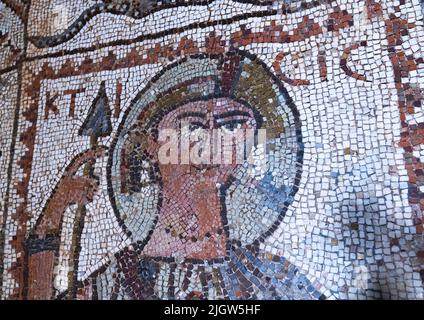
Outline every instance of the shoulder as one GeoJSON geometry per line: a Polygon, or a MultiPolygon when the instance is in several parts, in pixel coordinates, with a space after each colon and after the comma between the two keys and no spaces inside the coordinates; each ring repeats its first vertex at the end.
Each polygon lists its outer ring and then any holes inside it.
{"type": "Polygon", "coordinates": [[[261,270],[264,274],[272,279],[272,283],[275,288],[281,297],[284,297],[289,300],[306,300],[325,299],[325,296],[320,291],[300,269],[285,258],[285,257],[263,252],[257,256],[261,262],[261,270]]]}

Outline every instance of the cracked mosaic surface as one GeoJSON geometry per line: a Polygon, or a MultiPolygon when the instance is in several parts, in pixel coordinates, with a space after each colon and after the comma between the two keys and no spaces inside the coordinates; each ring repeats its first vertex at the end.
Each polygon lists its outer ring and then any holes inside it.
{"type": "Polygon", "coordinates": [[[66,0],[0,0],[0,297],[8,299],[424,299],[424,261],[423,216],[424,203],[423,142],[423,54],[424,32],[422,3],[418,0],[291,0],[162,0],[66,0]],[[203,132],[212,146],[208,162],[183,162],[204,153],[206,147],[193,152],[193,142],[176,151],[179,163],[163,163],[161,132],[172,129],[177,132],[177,140],[168,140],[168,146],[182,146],[185,133],[203,132]],[[214,162],[239,145],[226,141],[216,147],[215,132],[236,133],[255,134],[258,142],[244,149],[242,161],[214,162]],[[259,132],[265,132],[265,142],[259,142],[259,132]]]}

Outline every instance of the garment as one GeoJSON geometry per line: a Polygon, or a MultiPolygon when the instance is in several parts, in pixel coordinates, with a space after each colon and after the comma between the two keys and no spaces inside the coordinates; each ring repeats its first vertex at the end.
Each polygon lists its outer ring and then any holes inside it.
{"type": "Polygon", "coordinates": [[[299,300],[326,299],[297,268],[283,257],[261,252],[257,246],[236,246],[232,245],[228,251],[228,257],[221,261],[177,262],[173,259],[157,259],[143,256],[133,248],[128,248],[118,253],[105,271],[97,276],[96,283],[97,290],[96,294],[99,299],[218,299],[238,299],[299,300]]]}

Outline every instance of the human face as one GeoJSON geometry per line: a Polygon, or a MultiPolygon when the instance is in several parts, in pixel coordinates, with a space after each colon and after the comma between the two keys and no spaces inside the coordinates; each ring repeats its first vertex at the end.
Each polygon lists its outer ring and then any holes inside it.
{"type": "MultiPolygon", "coordinates": [[[[224,138],[223,145],[218,149],[219,153],[225,153],[227,149],[233,151],[229,163],[219,163],[211,161],[204,161],[200,163],[189,162],[184,164],[165,164],[158,160],[162,184],[163,203],[160,209],[159,218],[151,237],[143,251],[146,256],[178,257],[200,259],[223,258],[226,254],[227,235],[224,231],[224,222],[221,215],[223,210],[220,196],[219,185],[225,184],[237,168],[236,150],[237,146],[230,140],[226,146],[224,138]]],[[[190,136],[198,130],[211,134],[216,130],[221,130],[225,133],[230,134],[237,129],[256,129],[256,122],[253,111],[242,104],[226,98],[187,103],[168,113],[158,124],[158,130],[173,130],[179,133],[184,132],[184,127],[190,136]]],[[[179,159],[187,152],[192,153],[190,149],[196,145],[189,142],[190,151],[179,149],[179,159]]],[[[204,143],[199,150],[208,148],[208,144],[204,143]]],[[[179,135],[180,141],[184,138],[179,135]]]]}
{"type": "Polygon", "coordinates": [[[240,103],[228,98],[219,98],[205,101],[190,102],[175,109],[162,118],[158,125],[158,130],[174,130],[178,136],[179,147],[178,152],[178,163],[164,164],[159,160],[159,166],[162,178],[166,183],[169,173],[173,176],[179,176],[185,174],[206,178],[215,183],[225,183],[240,163],[238,156],[240,151],[243,156],[245,149],[246,129],[254,130],[258,126],[252,109],[240,103]]]}

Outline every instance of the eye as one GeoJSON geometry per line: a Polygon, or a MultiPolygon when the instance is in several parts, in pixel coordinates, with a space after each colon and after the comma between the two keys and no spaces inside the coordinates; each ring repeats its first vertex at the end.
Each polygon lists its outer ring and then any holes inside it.
{"type": "Polygon", "coordinates": [[[181,136],[184,137],[188,137],[193,134],[196,133],[200,132],[199,130],[205,129],[205,125],[204,124],[200,122],[195,121],[193,122],[188,122],[190,123],[184,122],[185,123],[180,123],[181,132],[181,136]]]}
{"type": "Polygon", "coordinates": [[[203,125],[199,123],[190,123],[188,126],[188,130],[191,132],[193,132],[199,129],[202,129],[203,127],[203,125]]]}
{"type": "Polygon", "coordinates": [[[239,121],[230,121],[232,122],[228,122],[221,125],[220,128],[222,128],[224,132],[234,132],[236,130],[241,129],[244,122],[243,123],[239,121]]]}

